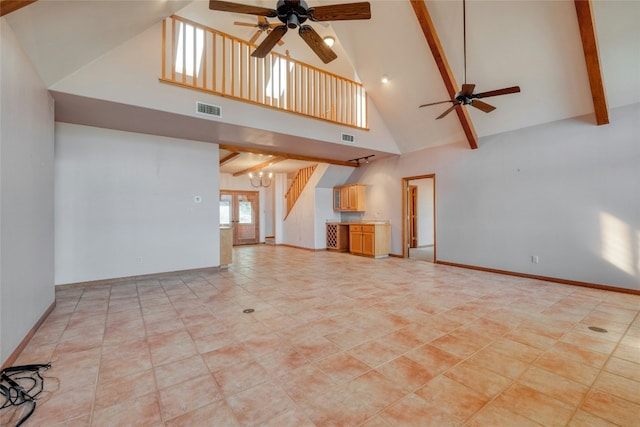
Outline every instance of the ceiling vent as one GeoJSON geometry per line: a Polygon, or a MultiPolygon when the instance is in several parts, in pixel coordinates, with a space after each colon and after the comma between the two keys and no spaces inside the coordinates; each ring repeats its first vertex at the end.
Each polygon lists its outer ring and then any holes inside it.
{"type": "Polygon", "coordinates": [[[342,133],[341,134],[341,140],[342,142],[351,144],[355,144],[355,136],[350,134],[342,133]]]}
{"type": "Polygon", "coordinates": [[[219,106],[205,103],[197,101],[197,113],[200,114],[209,116],[217,118],[222,118],[222,108],[219,106]]]}

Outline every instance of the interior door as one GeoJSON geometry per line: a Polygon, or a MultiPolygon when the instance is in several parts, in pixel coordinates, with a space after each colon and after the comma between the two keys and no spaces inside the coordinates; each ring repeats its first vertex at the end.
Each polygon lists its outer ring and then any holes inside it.
{"type": "Polygon", "coordinates": [[[259,192],[255,191],[238,191],[220,190],[220,220],[221,226],[230,225],[233,229],[233,246],[259,243],[259,192]]]}
{"type": "Polygon", "coordinates": [[[403,257],[432,262],[437,262],[436,253],[436,174],[429,174],[402,178],[402,216],[404,220],[402,226],[403,257]],[[415,194],[411,187],[415,187],[415,194]]]}
{"type": "Polygon", "coordinates": [[[408,201],[409,205],[408,209],[409,221],[409,248],[417,248],[417,218],[417,199],[418,195],[417,186],[411,184],[408,189],[408,201]]]}

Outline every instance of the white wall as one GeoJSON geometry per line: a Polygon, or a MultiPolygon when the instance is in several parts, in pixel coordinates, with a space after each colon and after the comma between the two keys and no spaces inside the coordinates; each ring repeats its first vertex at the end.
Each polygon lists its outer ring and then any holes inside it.
{"type": "Polygon", "coordinates": [[[0,136],[0,365],[4,363],[54,300],[54,260],[53,256],[54,238],[53,209],[54,204],[53,179],[54,157],[54,125],[53,102],[46,89],[19,45],[11,29],[4,19],[0,19],[1,38],[0,43],[0,105],[1,109],[0,136]]]}
{"type": "Polygon", "coordinates": [[[282,219],[283,219],[286,213],[286,201],[285,196],[288,189],[288,180],[286,174],[275,174],[275,181],[273,185],[274,197],[274,228],[275,244],[281,244],[285,243],[285,227],[282,219]]]}
{"type": "Polygon", "coordinates": [[[219,266],[219,154],[218,145],[58,123],[56,127],[55,196],[55,284],[63,284],[215,266],[219,266]],[[202,203],[194,203],[194,196],[202,197],[202,203]]]}
{"type": "MultiPolygon", "coordinates": [[[[200,118],[195,112],[196,101],[210,102],[223,107],[223,121],[226,123],[306,138],[311,135],[315,140],[325,141],[338,149],[344,144],[340,141],[340,133],[344,132],[355,135],[358,146],[394,153],[399,153],[392,136],[372,103],[368,105],[370,130],[362,130],[286,113],[264,107],[162,83],[158,82],[161,72],[161,22],[150,29],[126,42],[62,80],[51,86],[52,90],[180,114],[200,118]]],[[[273,140],[266,140],[260,132],[253,133],[245,130],[242,137],[253,143],[266,146],[273,150],[273,140]]],[[[219,140],[233,143],[225,132],[213,130],[219,140]]]]}
{"type": "Polygon", "coordinates": [[[434,244],[434,218],[433,195],[434,186],[433,183],[433,178],[418,179],[420,180],[411,181],[411,185],[416,185],[418,193],[418,204],[417,208],[418,218],[418,228],[417,245],[420,247],[434,244]]]}
{"type": "Polygon", "coordinates": [[[268,236],[275,236],[275,223],[276,219],[275,214],[275,195],[274,184],[264,189],[264,213],[265,217],[264,226],[264,231],[265,239],[267,235],[268,236]]]}
{"type": "Polygon", "coordinates": [[[326,249],[326,222],[330,221],[334,221],[339,218],[338,213],[333,210],[333,188],[315,188],[315,216],[316,220],[315,227],[315,238],[314,249],[326,249]]]}
{"type": "Polygon", "coordinates": [[[312,249],[325,248],[326,246],[324,225],[327,215],[333,215],[333,211],[329,212],[332,202],[330,190],[325,188],[316,188],[323,176],[329,168],[329,164],[318,164],[314,172],[287,218],[283,224],[283,229],[282,242],[277,242],[299,247],[312,249]]]}
{"type": "Polygon", "coordinates": [[[439,260],[457,263],[640,290],[640,146],[640,104],[610,110],[611,125],[595,126],[592,117],[581,117],[482,138],[478,150],[470,150],[465,142],[411,153],[395,158],[380,160],[355,171],[349,181],[368,184],[367,211],[381,211],[392,220],[392,253],[401,254],[401,177],[436,173],[436,217],[439,260]],[[531,262],[531,255],[540,256],[538,265],[531,262]],[[386,198],[376,197],[381,192],[386,198]]]}

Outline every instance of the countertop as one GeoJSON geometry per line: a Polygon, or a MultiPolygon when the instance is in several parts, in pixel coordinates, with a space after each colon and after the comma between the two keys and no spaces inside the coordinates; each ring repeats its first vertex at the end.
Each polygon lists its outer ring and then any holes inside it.
{"type": "Polygon", "coordinates": [[[363,220],[361,221],[350,221],[346,222],[338,221],[328,221],[325,223],[329,224],[350,225],[363,225],[390,224],[390,220],[363,220]]]}

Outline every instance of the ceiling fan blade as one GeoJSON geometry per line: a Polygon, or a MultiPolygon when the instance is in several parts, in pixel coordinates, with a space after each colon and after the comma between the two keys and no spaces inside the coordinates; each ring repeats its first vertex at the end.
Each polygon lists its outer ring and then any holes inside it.
{"type": "Polygon", "coordinates": [[[251,38],[249,41],[250,44],[254,44],[261,34],[262,32],[262,30],[258,30],[251,38]]]}
{"type": "Polygon", "coordinates": [[[307,25],[302,25],[299,30],[299,34],[309,46],[324,63],[328,63],[337,58],[337,56],[330,47],[326,45],[326,44],[322,38],[311,26],[307,25]]]}
{"type": "Polygon", "coordinates": [[[275,10],[267,8],[225,1],[217,0],[209,0],[209,9],[214,10],[229,12],[257,15],[265,16],[270,17],[276,17],[277,13],[275,10]]]}
{"type": "Polygon", "coordinates": [[[238,21],[234,21],[234,25],[244,26],[253,27],[257,27],[257,25],[256,24],[243,22],[238,21]]]}
{"type": "Polygon", "coordinates": [[[436,105],[446,103],[452,102],[455,103],[458,101],[454,100],[446,100],[448,101],[443,101],[431,103],[419,105],[418,109],[419,108],[436,105]]]}
{"type": "Polygon", "coordinates": [[[514,87],[510,87],[496,90],[479,93],[474,96],[474,98],[485,98],[489,97],[502,95],[516,93],[520,92],[520,87],[518,86],[512,86],[514,87]]]}
{"type": "Polygon", "coordinates": [[[277,43],[284,35],[287,31],[287,25],[280,25],[272,30],[261,44],[254,51],[251,55],[252,57],[263,58],[268,54],[277,43]]]}
{"type": "Polygon", "coordinates": [[[435,119],[437,120],[440,119],[444,117],[454,110],[454,109],[460,105],[459,103],[456,103],[444,112],[439,116],[435,119]]]}
{"type": "Polygon", "coordinates": [[[470,105],[486,113],[488,113],[496,109],[497,108],[493,106],[482,101],[475,99],[471,102],[471,104],[470,105]]]}
{"type": "Polygon", "coordinates": [[[307,10],[307,14],[312,21],[324,21],[347,20],[371,19],[370,3],[366,2],[359,2],[357,3],[351,3],[312,7],[307,10]]]}
{"type": "MultiPolygon", "coordinates": [[[[278,46],[280,46],[284,45],[284,41],[280,40],[277,42],[278,46]]],[[[267,31],[266,29],[267,33],[268,34],[273,30],[269,29],[267,31]]],[[[281,24],[277,24],[276,26],[283,25],[281,24]]]]}
{"type": "Polygon", "coordinates": [[[468,97],[472,95],[475,88],[475,84],[463,84],[462,87],[461,91],[461,95],[464,96],[468,97]]]}

